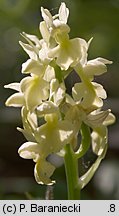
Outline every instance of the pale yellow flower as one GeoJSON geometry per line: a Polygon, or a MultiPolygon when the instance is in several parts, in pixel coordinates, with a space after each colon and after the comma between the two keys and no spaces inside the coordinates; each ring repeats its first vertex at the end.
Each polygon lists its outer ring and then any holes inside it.
{"type": "MultiPolygon", "coordinates": [[[[50,179],[50,178],[53,173],[55,169],[55,168],[50,162],[46,161],[47,156],[53,153],[57,153],[60,152],[65,145],[70,143],[70,142],[73,137],[73,126],[69,121],[65,120],[58,120],[58,118],[57,114],[46,114],[45,117],[46,123],[39,127],[33,130],[33,126],[31,126],[30,121],[27,123],[26,127],[30,126],[30,130],[35,132],[31,132],[36,141],[27,142],[22,145],[19,149],[18,151],[21,157],[27,159],[33,159],[35,163],[36,161],[35,172],[35,177],[37,182],[39,183],[46,184],[51,184],[55,182],[50,179]]],[[[25,123],[26,125],[26,120],[25,123]]]]}
{"type": "Polygon", "coordinates": [[[95,75],[98,76],[96,75],[100,75],[108,71],[107,70],[106,64],[112,64],[112,61],[110,61],[106,59],[100,57],[92,60],[87,61],[83,67],[84,73],[85,73],[87,77],[89,77],[90,80],[93,80],[95,75]]]}
{"type": "Polygon", "coordinates": [[[74,99],[76,102],[80,102],[81,106],[86,110],[93,111],[95,109],[99,108],[103,106],[103,100],[101,99],[106,99],[107,95],[106,96],[106,92],[103,87],[103,86],[95,82],[91,82],[85,83],[86,82],[82,82],[80,83],[76,83],[72,89],[72,95],[74,99]]]}
{"type": "Polygon", "coordinates": [[[37,127],[37,132],[35,135],[35,137],[38,143],[42,144],[42,155],[47,156],[52,153],[55,153],[60,151],[66,144],[70,143],[71,140],[73,136],[73,126],[71,122],[67,120],[58,120],[58,115],[54,113],[50,114],[45,115],[45,117],[46,123],[41,126],[38,129],[37,127]]]}
{"type": "MultiPolygon", "coordinates": [[[[51,14],[49,11],[50,10],[44,9],[42,6],[41,9],[42,16],[45,22],[45,26],[43,23],[43,26],[40,26],[40,30],[43,37],[44,36],[43,38],[47,38],[46,37],[44,33],[45,32],[49,39],[48,30],[50,34],[50,35],[55,37],[55,36],[57,33],[60,34],[63,32],[68,33],[70,30],[69,25],[68,27],[67,22],[69,14],[69,10],[66,6],[65,3],[61,3],[61,6],[60,6],[58,14],[57,14],[53,16],[51,14]]],[[[47,39],[46,40],[47,42],[47,39]]]]}
{"type": "Polygon", "coordinates": [[[23,79],[22,78],[21,85],[21,89],[24,95],[26,105],[27,109],[31,111],[31,112],[34,111],[35,108],[42,103],[42,100],[47,100],[49,95],[48,91],[49,87],[49,83],[46,81],[41,77],[34,75],[31,77],[30,76],[23,79]]]}
{"type": "Polygon", "coordinates": [[[52,184],[55,182],[50,179],[50,178],[53,173],[55,169],[55,168],[52,164],[47,161],[46,160],[42,155],[40,144],[38,144],[34,142],[28,142],[24,143],[19,149],[18,152],[21,157],[25,159],[33,159],[36,164],[34,170],[35,180],[36,178],[37,183],[42,184],[48,184],[46,185],[52,184]]]}
{"type": "Polygon", "coordinates": [[[67,35],[63,34],[65,35],[61,34],[63,35],[59,37],[57,35],[57,39],[58,45],[54,48],[49,51],[49,57],[52,58],[56,58],[56,64],[60,66],[62,70],[66,70],[70,67],[74,67],[80,60],[82,55],[81,50],[82,40],[80,40],[80,38],[69,39],[67,35]]]}

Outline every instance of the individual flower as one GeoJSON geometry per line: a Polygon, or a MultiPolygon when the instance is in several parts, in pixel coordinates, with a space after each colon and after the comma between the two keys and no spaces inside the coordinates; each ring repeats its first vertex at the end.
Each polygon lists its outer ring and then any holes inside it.
{"type": "Polygon", "coordinates": [[[85,73],[87,77],[89,77],[90,80],[93,80],[95,75],[98,76],[96,75],[100,75],[108,71],[107,70],[106,64],[112,64],[112,61],[110,61],[106,59],[99,57],[98,58],[91,60],[87,61],[83,66],[84,73],[85,73]]]}
{"type": "Polygon", "coordinates": [[[108,133],[107,126],[114,123],[115,121],[115,116],[111,113],[110,112],[102,123],[94,127],[92,133],[91,132],[92,149],[94,153],[98,156],[96,160],[91,166],[86,173],[79,178],[79,183],[82,190],[88,183],[94,175],[99,166],[101,162],[104,158],[107,151],[108,143],[108,133]]]}
{"type": "Polygon", "coordinates": [[[73,127],[72,123],[71,123],[67,120],[59,120],[58,114],[57,113],[53,113],[51,114],[47,114],[45,115],[45,119],[46,123],[42,125],[38,128],[37,127],[37,132],[35,136],[37,142],[42,143],[42,151],[44,156],[48,156],[48,154],[59,152],[66,144],[70,143],[71,140],[73,136],[73,127]]]}
{"type": "Polygon", "coordinates": [[[57,15],[53,16],[51,14],[47,9],[41,8],[42,16],[44,20],[45,21],[41,22],[40,27],[41,34],[43,37],[46,43],[50,48],[48,54],[49,58],[53,58],[52,59],[56,58],[56,63],[60,66],[62,70],[66,70],[70,67],[72,67],[76,65],[78,63],[82,56],[82,52],[84,52],[84,47],[88,46],[87,45],[87,42],[86,44],[85,40],[79,38],[69,39],[68,32],[69,34],[70,29],[67,24],[68,14],[69,16],[69,11],[66,7],[65,3],[61,3],[61,5],[59,9],[59,13],[57,15]],[[54,46],[50,46],[53,41],[54,38],[54,46]]]}
{"type": "MultiPolygon", "coordinates": [[[[79,133],[83,124],[83,123],[91,128],[93,132],[92,133],[93,138],[92,141],[92,148],[94,153],[98,155],[97,151],[101,151],[100,152],[104,149],[105,141],[106,139],[107,141],[107,125],[114,123],[115,119],[115,118],[111,112],[110,111],[110,110],[103,111],[99,109],[97,109],[93,111],[86,110],[83,108],[81,103],[77,102],[74,101],[70,96],[66,95],[66,101],[68,105],[68,107],[65,107],[64,111],[65,115],[65,119],[69,120],[74,126],[74,137],[78,136],[79,133]],[[94,150],[97,149],[99,150],[94,150]]],[[[77,154],[79,158],[80,157],[82,156],[83,148],[81,144],[79,148],[76,153],[77,154]]],[[[76,148],[76,145],[75,146],[76,148]]]]}
{"type": "Polygon", "coordinates": [[[33,76],[30,76],[23,78],[19,84],[17,82],[17,84],[19,87],[19,89],[17,89],[14,87],[12,87],[17,85],[12,83],[10,84],[5,86],[5,88],[11,88],[15,90],[18,90],[19,92],[14,94],[7,99],[6,104],[7,106],[11,106],[18,107],[26,106],[29,111],[30,109],[30,112],[33,112],[36,107],[41,104],[42,100],[46,100],[48,97],[48,95],[49,83],[40,77],[36,75],[31,75],[33,76]]]}
{"type": "Polygon", "coordinates": [[[80,102],[81,106],[86,110],[92,111],[98,108],[101,108],[103,105],[103,100],[101,99],[106,99],[107,95],[106,96],[106,92],[103,87],[103,86],[95,82],[94,82],[86,81],[88,82],[84,82],[76,83],[72,89],[72,95],[74,99],[76,102],[80,102]]]}
{"type": "Polygon", "coordinates": [[[51,80],[55,77],[55,73],[53,68],[50,66],[45,66],[40,62],[33,59],[29,59],[24,63],[22,65],[22,73],[26,74],[30,74],[32,76],[28,76],[22,79],[20,83],[14,83],[4,86],[7,88],[11,88],[18,91],[18,93],[16,93],[9,97],[7,101],[6,100],[6,105],[9,106],[22,107],[23,105],[27,107],[27,109],[33,112],[35,108],[39,105],[40,105],[43,100],[47,100],[49,95],[49,84],[51,80]]]}
{"type": "Polygon", "coordinates": [[[39,61],[40,63],[45,65],[47,66],[48,64],[52,59],[48,57],[49,48],[47,42],[46,44],[45,40],[41,39],[39,40],[35,35],[31,35],[27,34],[24,32],[20,35],[22,35],[28,43],[27,44],[23,42],[19,42],[22,47],[24,50],[29,56],[31,60],[39,61]]]}
{"type": "Polygon", "coordinates": [[[48,11],[50,10],[44,9],[42,6],[41,9],[42,16],[44,20],[44,21],[40,23],[40,30],[42,35],[45,40],[46,41],[48,42],[50,37],[54,37],[55,38],[57,34],[68,33],[69,33],[70,29],[68,25],[67,26],[67,22],[69,14],[69,10],[66,6],[65,3],[61,3],[61,6],[60,6],[58,14],[57,14],[54,16],[52,16],[50,12],[48,11]],[[47,34],[47,38],[46,36],[47,34]]]}
{"type": "Polygon", "coordinates": [[[55,182],[50,179],[50,178],[53,173],[55,169],[55,168],[52,164],[47,161],[46,160],[42,155],[40,157],[41,149],[40,144],[38,144],[34,142],[27,142],[25,143],[19,148],[18,152],[21,157],[25,159],[33,159],[36,164],[34,169],[34,173],[36,181],[40,184],[45,184],[49,185],[54,183],[55,182]]]}
{"type": "Polygon", "coordinates": [[[46,100],[48,99],[48,95],[49,83],[40,77],[35,75],[31,76],[30,78],[30,76],[23,79],[22,78],[21,85],[21,89],[24,95],[25,100],[27,109],[31,111],[29,112],[33,112],[36,107],[42,103],[42,100],[46,100]]]}
{"type": "Polygon", "coordinates": [[[64,112],[65,114],[65,118],[69,120],[75,125],[78,130],[78,132],[80,128],[83,121],[86,125],[87,125],[92,128],[96,128],[96,127],[101,125],[105,122],[107,122],[106,119],[110,119],[109,120],[108,124],[112,124],[113,120],[114,122],[114,117],[110,111],[110,110],[103,111],[99,109],[98,110],[90,111],[89,113],[89,110],[85,110],[80,103],[75,102],[72,98],[68,97],[67,102],[69,105],[67,109],[66,108],[64,112]]]}
{"type": "Polygon", "coordinates": [[[69,36],[64,34],[61,35],[63,36],[57,37],[57,41],[58,45],[54,48],[49,51],[49,57],[52,58],[56,58],[56,64],[60,66],[62,70],[66,70],[70,67],[73,67],[80,61],[82,54],[81,52],[82,40],[80,40],[80,38],[69,39],[69,36]]]}
{"type": "Polygon", "coordinates": [[[107,72],[107,68],[106,64],[112,64],[112,61],[110,61],[104,58],[99,57],[95,59],[91,60],[88,61],[87,59],[88,55],[87,52],[89,48],[89,46],[93,38],[91,38],[88,42],[88,43],[82,41],[83,46],[81,46],[82,52],[81,51],[82,55],[82,56],[79,63],[75,68],[76,71],[80,77],[82,81],[87,78],[91,81],[94,79],[94,76],[97,76],[102,74],[106,72],[107,72]]]}
{"type": "Polygon", "coordinates": [[[39,127],[34,130],[34,132],[35,142],[27,142],[22,145],[19,149],[18,151],[21,157],[25,158],[26,159],[33,159],[35,163],[36,161],[35,172],[35,177],[38,183],[50,184],[54,183],[50,180],[50,176],[54,173],[55,168],[51,163],[47,161],[47,157],[51,154],[54,153],[58,153],[65,145],[70,143],[70,142],[73,137],[73,126],[69,121],[65,120],[60,120],[59,122],[57,114],[46,114],[45,117],[46,123],[39,127]]]}

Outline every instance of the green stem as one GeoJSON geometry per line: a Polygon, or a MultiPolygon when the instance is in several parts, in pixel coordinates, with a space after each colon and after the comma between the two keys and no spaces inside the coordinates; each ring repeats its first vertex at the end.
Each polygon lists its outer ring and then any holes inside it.
{"type": "Polygon", "coordinates": [[[65,147],[65,157],[64,155],[65,166],[67,182],[68,196],[68,200],[79,200],[80,198],[80,189],[78,173],[78,161],[75,156],[75,153],[74,153],[70,144],[67,144],[65,147]]]}

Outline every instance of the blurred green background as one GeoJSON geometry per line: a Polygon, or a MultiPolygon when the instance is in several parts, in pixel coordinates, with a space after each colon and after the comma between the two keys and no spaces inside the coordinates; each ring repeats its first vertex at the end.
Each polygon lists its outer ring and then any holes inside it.
{"type": "MultiPolygon", "coordinates": [[[[20,158],[17,152],[18,148],[25,140],[23,136],[16,129],[17,126],[21,126],[20,109],[6,108],[4,104],[9,95],[13,94],[12,90],[3,89],[3,86],[11,82],[17,82],[21,80],[22,76],[20,72],[22,63],[26,61],[28,57],[19,45],[18,41],[21,40],[20,32],[24,31],[30,34],[36,34],[40,39],[39,22],[42,20],[40,10],[41,6],[48,8],[52,13],[56,13],[59,6],[62,1],[60,0],[0,0],[0,74],[1,78],[0,93],[0,145],[0,199],[26,199],[30,198],[39,199],[44,199],[46,188],[46,186],[41,186],[36,183],[33,176],[34,163],[29,160],[24,160],[20,158]]],[[[69,25],[71,28],[70,37],[80,37],[89,40],[92,36],[93,38],[89,51],[89,59],[99,57],[103,57],[113,61],[112,65],[108,67],[108,73],[105,74],[98,78],[98,82],[103,84],[108,94],[108,99],[105,100],[104,108],[111,108],[117,119],[115,124],[109,128],[109,147],[107,155],[96,174],[88,185],[82,192],[82,199],[119,199],[119,135],[119,70],[119,0],[64,0],[70,10],[69,25]]],[[[54,190],[54,199],[67,199],[64,167],[63,166],[55,170],[54,178],[56,179],[57,183],[52,190],[54,190]]],[[[88,156],[79,162],[86,171],[90,163],[90,157],[88,156]]]]}

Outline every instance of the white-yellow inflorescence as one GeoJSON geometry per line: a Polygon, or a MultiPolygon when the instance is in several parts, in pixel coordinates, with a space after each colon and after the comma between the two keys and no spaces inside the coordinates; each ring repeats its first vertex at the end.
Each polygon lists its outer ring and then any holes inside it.
{"type": "Polygon", "coordinates": [[[17,129],[23,133],[27,140],[18,150],[20,157],[27,159],[32,159],[36,163],[34,171],[35,178],[38,183],[45,184],[52,184],[55,182],[50,178],[55,170],[55,166],[48,160],[48,156],[52,154],[58,154],[65,151],[64,149],[65,145],[72,145],[75,154],[78,156],[80,151],[77,150],[77,138],[83,123],[91,128],[92,151],[97,155],[97,159],[93,166],[89,169],[87,173],[80,177],[80,183],[82,188],[87,184],[96,170],[104,156],[107,148],[107,126],[113,123],[115,119],[114,115],[108,110],[102,111],[103,101],[107,96],[103,86],[94,81],[94,77],[107,72],[106,64],[111,64],[112,62],[106,59],[100,57],[92,60],[87,61],[87,53],[91,40],[88,42],[81,38],[76,38],[70,39],[69,35],[70,29],[67,23],[69,14],[69,10],[64,3],[61,3],[58,14],[52,16],[48,9],[41,8],[41,12],[43,19],[39,26],[42,39],[39,40],[35,35],[30,35],[23,32],[22,35],[28,43],[19,42],[20,44],[27,54],[28,54],[29,58],[26,62],[22,64],[22,68],[21,72],[27,76],[22,79],[20,83],[12,83],[5,86],[5,88],[10,88],[18,91],[8,98],[6,102],[7,106],[21,107],[21,112],[23,127],[17,129]],[[65,83],[65,79],[73,70],[77,73],[81,81],[73,86],[71,95],[67,94],[65,83]],[[43,123],[39,124],[40,120],[43,123]]]}

